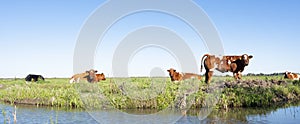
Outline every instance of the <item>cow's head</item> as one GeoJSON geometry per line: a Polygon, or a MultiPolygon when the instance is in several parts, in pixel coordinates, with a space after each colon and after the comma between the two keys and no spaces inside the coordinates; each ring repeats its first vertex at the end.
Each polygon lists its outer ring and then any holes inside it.
{"type": "Polygon", "coordinates": [[[176,72],[176,70],[172,68],[168,69],[170,70],[166,70],[168,71],[170,76],[173,77],[176,72]]]}
{"type": "Polygon", "coordinates": [[[241,59],[244,61],[245,66],[248,66],[249,62],[250,59],[254,57],[251,55],[244,54],[244,56],[243,54],[241,59]]]}
{"type": "Polygon", "coordinates": [[[90,82],[95,82],[96,80],[96,73],[99,71],[95,70],[92,69],[85,72],[88,74],[86,77],[89,83],[90,82]]]}
{"type": "Polygon", "coordinates": [[[101,74],[96,74],[97,78],[98,81],[102,80],[106,80],[105,76],[102,72],[101,74]]]}
{"type": "Polygon", "coordinates": [[[38,75],[38,78],[42,80],[45,80],[43,76],[42,75],[38,75]]]}
{"type": "Polygon", "coordinates": [[[171,79],[171,81],[174,81],[179,78],[179,76],[178,78],[179,74],[178,71],[177,73],[175,69],[171,68],[168,70],[167,70],[169,73],[169,75],[171,79]]]}
{"type": "Polygon", "coordinates": [[[287,71],[286,70],[284,77],[284,78],[291,79],[293,78],[292,73],[287,71]]]}

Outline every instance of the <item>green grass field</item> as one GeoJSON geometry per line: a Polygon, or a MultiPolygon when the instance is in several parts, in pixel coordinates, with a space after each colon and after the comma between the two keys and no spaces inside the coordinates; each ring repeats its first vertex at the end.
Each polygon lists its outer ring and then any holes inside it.
{"type": "Polygon", "coordinates": [[[300,97],[300,85],[299,81],[284,80],[282,76],[243,76],[243,82],[260,81],[264,81],[270,83],[267,87],[258,85],[254,85],[250,87],[244,87],[241,85],[235,85],[231,87],[215,88],[224,82],[237,82],[231,77],[214,77],[210,87],[209,87],[202,81],[189,80],[175,83],[171,82],[169,78],[156,78],[152,79],[148,78],[132,78],[128,79],[116,78],[107,78],[107,80],[94,84],[83,82],[70,84],[68,79],[47,79],[44,81],[34,83],[26,84],[24,79],[0,79],[0,100],[7,103],[28,104],[39,106],[50,106],[72,108],[81,108],[93,110],[113,107],[120,109],[163,109],[169,107],[178,107],[178,104],[182,101],[184,96],[186,95],[187,106],[194,108],[204,107],[208,105],[211,98],[216,99],[216,108],[247,107],[258,107],[275,105],[273,103],[286,103],[299,101],[300,97]],[[275,81],[283,80],[284,84],[271,84],[275,81]]]}

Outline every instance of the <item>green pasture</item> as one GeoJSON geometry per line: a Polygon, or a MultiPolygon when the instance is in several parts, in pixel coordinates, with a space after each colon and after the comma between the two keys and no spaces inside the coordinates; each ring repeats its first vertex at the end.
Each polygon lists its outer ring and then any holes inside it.
{"type": "Polygon", "coordinates": [[[169,78],[107,78],[107,80],[95,84],[84,82],[70,84],[68,79],[47,79],[44,81],[34,82],[27,84],[25,83],[24,79],[0,79],[0,101],[12,104],[29,104],[39,106],[48,106],[70,108],[77,108],[93,110],[98,109],[105,109],[111,107],[121,109],[163,109],[169,107],[173,108],[178,107],[180,108],[181,102],[185,96],[186,105],[195,108],[206,107],[210,98],[216,99],[215,108],[223,108],[225,109],[235,107],[261,107],[274,105],[274,103],[279,103],[277,104],[299,101],[300,97],[300,85],[299,81],[292,81],[283,79],[283,76],[243,76],[244,81],[262,80],[266,81],[281,80],[288,82],[284,85],[273,85],[269,87],[261,87],[257,86],[253,87],[235,87],[229,88],[225,87],[215,89],[223,82],[235,82],[234,78],[229,76],[220,77],[216,76],[213,79],[209,87],[202,81],[190,80],[178,82],[171,82],[169,78]]]}

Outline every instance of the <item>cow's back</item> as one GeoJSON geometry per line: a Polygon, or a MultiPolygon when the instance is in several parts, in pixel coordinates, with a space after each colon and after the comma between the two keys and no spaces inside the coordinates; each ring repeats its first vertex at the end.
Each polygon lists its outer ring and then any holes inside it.
{"type": "Polygon", "coordinates": [[[30,74],[26,76],[25,81],[30,81],[35,80],[33,81],[38,81],[39,79],[44,80],[44,77],[41,75],[30,74]]]}
{"type": "Polygon", "coordinates": [[[87,82],[87,78],[88,74],[86,73],[79,73],[81,74],[76,74],[71,77],[69,82],[71,83],[76,82],[78,83],[80,80],[86,80],[87,82]]]}
{"type": "Polygon", "coordinates": [[[197,74],[191,73],[184,73],[182,75],[184,76],[182,78],[183,80],[188,79],[195,78],[199,80],[203,79],[201,78],[203,77],[197,74]]]}
{"type": "Polygon", "coordinates": [[[32,75],[30,74],[25,77],[25,81],[31,81],[32,79],[32,75]]]}

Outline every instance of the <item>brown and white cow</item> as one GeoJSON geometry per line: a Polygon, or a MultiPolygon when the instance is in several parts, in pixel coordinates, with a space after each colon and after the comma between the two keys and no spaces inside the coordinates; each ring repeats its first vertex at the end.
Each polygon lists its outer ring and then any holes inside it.
{"type": "Polygon", "coordinates": [[[182,73],[176,72],[176,70],[172,68],[168,69],[170,70],[166,70],[169,72],[169,75],[171,79],[171,81],[180,81],[188,79],[197,78],[199,80],[203,79],[202,78],[201,76],[193,73],[182,73]]]}
{"type": "Polygon", "coordinates": [[[286,71],[284,77],[286,79],[296,80],[300,80],[300,76],[298,74],[286,71]]]}
{"type": "Polygon", "coordinates": [[[83,73],[73,75],[70,80],[69,82],[71,83],[75,82],[79,83],[82,79],[83,80],[87,81],[91,83],[97,82],[96,73],[99,71],[95,70],[91,69],[92,70],[89,70],[83,73]]]}
{"type": "Polygon", "coordinates": [[[215,69],[223,73],[226,72],[233,72],[233,75],[235,79],[241,79],[241,74],[246,66],[248,66],[249,62],[250,59],[254,57],[251,55],[244,54],[240,56],[228,56],[218,57],[214,55],[206,54],[202,57],[201,62],[201,67],[200,72],[202,72],[203,67],[203,63],[206,71],[205,74],[205,81],[208,85],[213,76],[213,72],[215,69]]]}
{"type": "Polygon", "coordinates": [[[101,74],[96,74],[96,82],[100,82],[102,80],[106,80],[105,76],[102,72],[101,74]]]}

